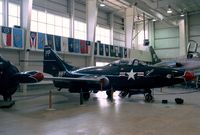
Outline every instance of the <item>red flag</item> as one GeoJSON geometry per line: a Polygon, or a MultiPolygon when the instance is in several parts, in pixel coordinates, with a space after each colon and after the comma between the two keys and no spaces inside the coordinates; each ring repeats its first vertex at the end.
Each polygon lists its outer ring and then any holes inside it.
{"type": "Polygon", "coordinates": [[[30,48],[36,49],[36,46],[37,42],[36,44],[37,38],[37,33],[35,32],[30,32],[30,48]]]}
{"type": "Polygon", "coordinates": [[[81,52],[82,53],[86,53],[86,41],[82,40],[80,40],[80,46],[81,50],[80,48],[81,52]]]}
{"type": "Polygon", "coordinates": [[[12,43],[12,29],[8,27],[2,27],[2,34],[3,44],[4,46],[8,46],[11,47],[12,43]]]}

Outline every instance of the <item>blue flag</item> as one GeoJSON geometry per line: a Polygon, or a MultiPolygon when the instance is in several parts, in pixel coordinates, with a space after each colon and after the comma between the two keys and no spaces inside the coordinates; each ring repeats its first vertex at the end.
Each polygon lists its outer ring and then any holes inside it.
{"type": "Polygon", "coordinates": [[[74,49],[73,47],[74,52],[79,53],[80,53],[80,40],[78,39],[74,39],[74,49]]]}
{"type": "Polygon", "coordinates": [[[20,48],[24,47],[23,46],[23,34],[22,29],[17,28],[13,28],[13,47],[20,48]]]}
{"type": "Polygon", "coordinates": [[[38,49],[44,49],[46,37],[44,33],[38,33],[38,49]]]}

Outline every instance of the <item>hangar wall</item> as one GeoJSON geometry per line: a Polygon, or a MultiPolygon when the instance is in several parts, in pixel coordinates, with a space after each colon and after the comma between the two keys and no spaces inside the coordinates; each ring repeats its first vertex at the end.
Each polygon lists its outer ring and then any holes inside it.
{"type": "Polygon", "coordinates": [[[188,27],[189,33],[188,31],[189,39],[189,40],[193,40],[199,43],[200,43],[200,14],[192,14],[194,15],[190,15],[188,18],[188,23],[189,23],[188,27]]]}
{"type": "Polygon", "coordinates": [[[172,25],[168,24],[163,21],[164,22],[155,22],[154,25],[154,48],[158,56],[163,59],[168,58],[174,58],[179,56],[179,27],[177,26],[172,25]]]}
{"type": "Polygon", "coordinates": [[[114,21],[113,36],[113,43],[114,45],[125,46],[125,27],[124,18],[119,16],[114,15],[114,21]]]}

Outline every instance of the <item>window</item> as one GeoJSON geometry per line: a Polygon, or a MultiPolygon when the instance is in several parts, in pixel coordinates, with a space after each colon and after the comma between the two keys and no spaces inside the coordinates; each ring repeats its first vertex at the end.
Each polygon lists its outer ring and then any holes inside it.
{"type": "Polygon", "coordinates": [[[96,41],[101,41],[101,43],[110,44],[110,30],[108,29],[97,26],[96,29],[96,41]]]}
{"type": "Polygon", "coordinates": [[[2,7],[3,9],[2,4],[2,0],[0,0],[0,26],[4,25],[3,24],[3,15],[2,12],[3,11],[2,7]]]}
{"type": "Polygon", "coordinates": [[[33,31],[45,33],[49,34],[62,36],[67,37],[69,37],[69,29],[70,25],[69,20],[68,18],[56,15],[49,13],[44,12],[35,10],[33,8],[32,12],[31,27],[31,31],[33,31]]]}
{"type": "Polygon", "coordinates": [[[86,23],[78,21],[75,21],[74,24],[74,38],[85,40],[86,40],[86,23]]]}
{"type": "Polygon", "coordinates": [[[8,19],[9,25],[8,23],[9,27],[14,27],[12,26],[16,25],[20,26],[20,6],[16,4],[12,3],[9,3],[8,8],[8,17],[9,21],[8,19]]]}

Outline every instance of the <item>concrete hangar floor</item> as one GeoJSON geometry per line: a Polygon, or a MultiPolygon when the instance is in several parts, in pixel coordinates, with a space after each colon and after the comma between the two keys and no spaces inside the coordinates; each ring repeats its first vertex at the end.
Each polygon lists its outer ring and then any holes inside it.
{"type": "Polygon", "coordinates": [[[90,100],[82,105],[79,104],[79,94],[72,94],[65,91],[59,92],[53,88],[46,89],[37,89],[29,91],[27,95],[23,96],[22,92],[18,92],[14,95],[15,105],[11,108],[0,108],[0,135],[184,135],[199,135],[200,131],[200,92],[198,92],[187,94],[177,94],[163,95],[163,92],[170,93],[186,93],[197,89],[171,88],[163,88],[161,93],[160,89],[154,89],[155,102],[151,103],[145,103],[143,95],[135,95],[130,98],[119,99],[117,91],[114,95],[114,101],[110,102],[106,97],[105,92],[100,92],[96,94],[92,94],[90,100]],[[53,107],[56,110],[50,111],[48,109],[48,89],[52,89],[53,93],[53,107]],[[173,99],[178,97],[184,99],[184,104],[178,106],[173,99]],[[162,104],[163,99],[169,100],[167,104],[162,104]]]}

